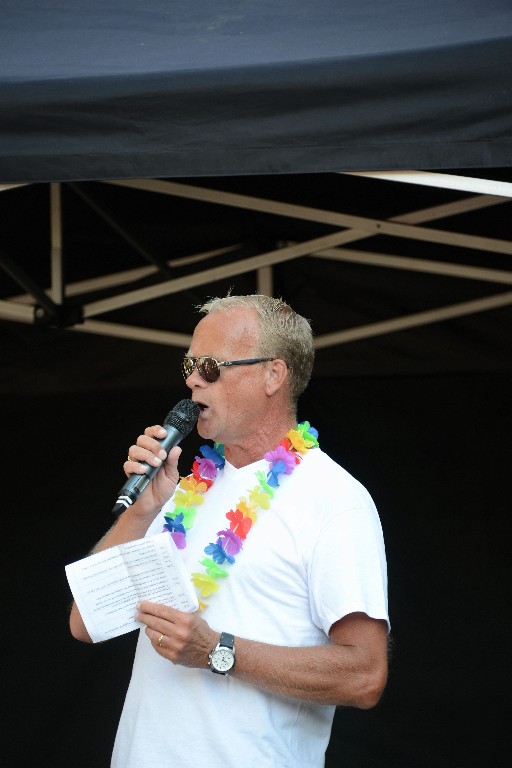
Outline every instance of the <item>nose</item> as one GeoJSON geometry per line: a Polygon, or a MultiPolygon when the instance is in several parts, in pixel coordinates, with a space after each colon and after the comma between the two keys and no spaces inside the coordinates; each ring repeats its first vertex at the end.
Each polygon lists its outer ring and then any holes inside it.
{"type": "Polygon", "coordinates": [[[198,386],[202,387],[208,383],[201,377],[196,366],[194,368],[187,378],[185,380],[186,386],[192,389],[198,386]]]}

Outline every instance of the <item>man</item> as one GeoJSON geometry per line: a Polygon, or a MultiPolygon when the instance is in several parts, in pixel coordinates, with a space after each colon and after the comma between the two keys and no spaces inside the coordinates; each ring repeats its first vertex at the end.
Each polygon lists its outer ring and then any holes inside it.
{"type": "MultiPolygon", "coordinates": [[[[178,543],[205,610],[190,614],[148,602],[139,604],[137,618],[145,627],[139,638],[131,680],[115,744],[112,765],[116,768],[161,768],[173,766],[313,768],[323,766],[335,705],[369,708],[378,702],[387,680],[387,610],[385,553],[380,524],[373,502],[364,488],[317,447],[314,430],[296,423],[296,402],[309,380],[314,359],[310,324],[280,300],[258,295],[213,299],[200,309],[205,315],[198,323],[182,367],[192,399],[200,408],[197,426],[200,437],[225,446],[203,451],[194,469],[194,477],[183,483],[169,503],[179,479],[177,465],[181,449],[176,447],[166,456],[158,441],[166,434],[160,426],[149,427],[129,450],[125,474],[145,472],[144,462],[161,468],[139,499],[122,514],[96,550],[167,530],[178,543]],[[192,512],[186,505],[195,498],[192,512]]],[[[74,605],[70,625],[75,638],[91,640],[74,605]]]]}

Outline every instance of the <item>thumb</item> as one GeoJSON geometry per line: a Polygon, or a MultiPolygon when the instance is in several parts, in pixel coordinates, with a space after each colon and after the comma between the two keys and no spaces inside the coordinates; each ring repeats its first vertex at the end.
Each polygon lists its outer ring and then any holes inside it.
{"type": "Polygon", "coordinates": [[[174,446],[169,452],[162,469],[163,469],[167,478],[176,484],[179,480],[178,462],[182,452],[182,448],[179,446],[174,446]]]}

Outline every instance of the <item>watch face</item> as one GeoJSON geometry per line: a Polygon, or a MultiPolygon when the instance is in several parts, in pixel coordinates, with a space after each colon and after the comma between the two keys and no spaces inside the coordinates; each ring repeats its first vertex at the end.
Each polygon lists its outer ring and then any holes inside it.
{"type": "Polygon", "coordinates": [[[211,664],[217,671],[221,672],[225,672],[229,671],[232,667],[234,663],[234,658],[233,654],[229,649],[225,648],[221,648],[216,650],[212,653],[211,660],[211,664]]]}

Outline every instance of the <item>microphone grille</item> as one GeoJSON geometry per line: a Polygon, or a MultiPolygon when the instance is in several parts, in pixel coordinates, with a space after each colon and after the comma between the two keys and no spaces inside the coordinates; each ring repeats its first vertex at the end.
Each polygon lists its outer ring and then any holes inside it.
{"type": "Polygon", "coordinates": [[[189,399],[183,399],[173,408],[165,418],[163,426],[167,428],[170,426],[174,428],[185,437],[191,432],[197,421],[200,410],[198,405],[189,399]]]}

